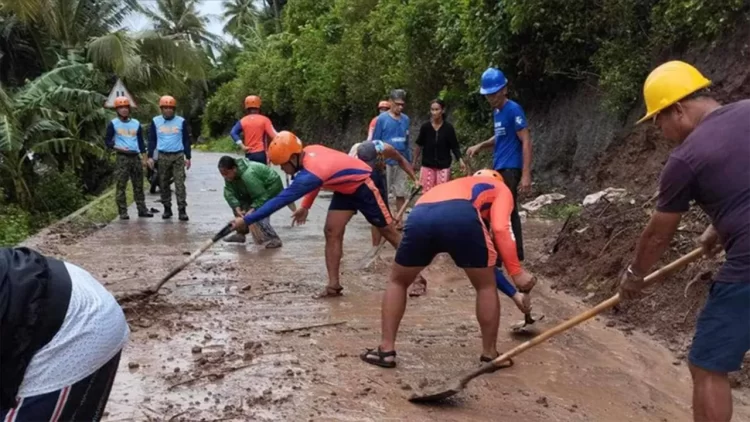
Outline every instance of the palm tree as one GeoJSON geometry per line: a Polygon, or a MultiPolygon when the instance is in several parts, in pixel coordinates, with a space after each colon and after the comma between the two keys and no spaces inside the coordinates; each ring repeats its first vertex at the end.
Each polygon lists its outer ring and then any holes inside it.
{"type": "Polygon", "coordinates": [[[258,23],[259,13],[254,0],[224,0],[222,6],[224,10],[223,16],[227,21],[223,29],[225,32],[237,37],[244,32],[244,28],[253,27],[258,23]]]}
{"type": "Polygon", "coordinates": [[[83,49],[91,38],[102,36],[119,27],[126,16],[139,8],[137,0],[0,0],[0,7],[13,12],[20,20],[28,24],[33,24],[37,30],[44,32],[48,39],[65,50],[78,49],[83,49]]]}
{"type": "Polygon", "coordinates": [[[177,96],[187,92],[192,84],[191,80],[204,81],[206,77],[205,70],[207,63],[206,57],[201,50],[193,47],[190,42],[178,37],[163,36],[153,31],[148,31],[132,34],[122,31],[118,31],[92,40],[88,45],[87,56],[98,68],[108,73],[118,75],[134,93],[141,92],[145,98],[150,92],[170,92],[177,96]]]}
{"type": "Polygon", "coordinates": [[[206,27],[209,21],[207,17],[201,15],[197,8],[200,0],[156,0],[156,11],[140,6],[139,10],[151,20],[154,25],[155,30],[160,34],[174,37],[191,42],[193,46],[203,45],[204,46],[216,47],[220,44],[220,40],[218,36],[209,32],[206,27]]]}

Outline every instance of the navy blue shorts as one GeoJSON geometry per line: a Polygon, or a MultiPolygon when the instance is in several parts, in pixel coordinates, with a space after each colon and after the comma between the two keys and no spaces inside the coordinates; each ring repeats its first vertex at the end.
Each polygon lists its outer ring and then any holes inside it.
{"type": "Polygon", "coordinates": [[[267,156],[265,151],[259,151],[261,152],[249,153],[245,155],[248,160],[258,162],[263,164],[267,164],[267,156]]]}
{"type": "Polygon", "coordinates": [[[6,410],[0,411],[0,420],[4,421],[25,422],[51,421],[99,421],[103,416],[117,371],[118,365],[121,355],[121,350],[109,361],[89,376],[71,385],[66,386],[59,390],[35,396],[18,399],[16,407],[6,410]]]}
{"type": "Polygon", "coordinates": [[[724,373],[740,370],[746,352],[750,349],[750,282],[740,282],[730,283],[714,282],[711,287],[709,295],[705,305],[699,316],[696,326],[696,330],[689,356],[689,362],[694,365],[705,370],[724,373]]]}
{"type": "Polygon", "coordinates": [[[383,199],[379,190],[374,181],[370,177],[358,187],[354,193],[350,194],[343,194],[335,191],[329,206],[329,211],[333,210],[346,211],[360,211],[369,223],[374,226],[380,228],[385,227],[391,223],[392,219],[387,206],[383,199]]]}
{"type": "Polygon", "coordinates": [[[443,202],[419,204],[413,208],[405,224],[403,236],[395,257],[395,262],[406,267],[423,267],[429,265],[435,256],[440,253],[448,253],[459,268],[483,268],[495,266],[497,254],[488,232],[476,209],[468,200],[452,200],[443,202]]]}

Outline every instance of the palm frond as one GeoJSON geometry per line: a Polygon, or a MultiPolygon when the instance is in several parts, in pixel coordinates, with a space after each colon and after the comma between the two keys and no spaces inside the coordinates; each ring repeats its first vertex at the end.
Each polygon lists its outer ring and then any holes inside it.
{"type": "Polygon", "coordinates": [[[23,138],[16,122],[12,115],[4,115],[0,115],[0,151],[17,151],[23,147],[23,138]]]}
{"type": "Polygon", "coordinates": [[[128,65],[128,61],[138,54],[137,41],[123,31],[118,31],[91,40],[88,45],[87,54],[88,59],[99,68],[106,71],[110,71],[118,75],[123,73],[128,65]]]}
{"type": "Polygon", "coordinates": [[[80,152],[85,152],[99,158],[103,157],[105,152],[101,146],[79,139],[71,137],[62,137],[60,138],[54,138],[36,143],[31,147],[31,151],[40,154],[58,154],[68,152],[72,152],[72,150],[77,150],[80,152]]]}
{"type": "Polygon", "coordinates": [[[27,127],[23,136],[26,141],[34,141],[43,138],[45,135],[69,132],[66,127],[58,122],[53,120],[44,119],[40,119],[27,127]]]}

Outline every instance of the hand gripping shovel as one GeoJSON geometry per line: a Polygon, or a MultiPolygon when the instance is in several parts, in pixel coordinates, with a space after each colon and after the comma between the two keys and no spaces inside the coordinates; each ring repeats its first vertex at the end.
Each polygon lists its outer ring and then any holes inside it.
{"type": "MultiPolygon", "coordinates": [[[[512,366],[512,358],[558,334],[567,330],[595,316],[619,303],[621,299],[618,293],[609,299],[586,311],[546,331],[532,339],[523,343],[462,377],[454,380],[449,384],[440,386],[434,390],[413,394],[408,401],[421,403],[436,402],[455,395],[464,389],[468,382],[480,375],[493,372],[498,369],[512,366]]],[[[700,258],[703,253],[702,249],[698,248],[660,269],[647,276],[644,280],[644,287],[656,282],[700,258]]]]}
{"type": "MultiPolygon", "coordinates": [[[[362,264],[359,266],[360,270],[366,268],[372,264],[378,256],[386,242],[386,238],[382,237],[378,245],[371,248],[362,260],[362,264]]],[[[405,211],[411,202],[421,190],[423,188],[421,186],[413,191],[402,207],[397,213],[393,220],[394,220],[394,224],[399,221],[400,221],[405,211]]]]}
{"type": "Polygon", "coordinates": [[[151,287],[145,290],[127,294],[118,297],[118,300],[121,304],[127,302],[135,300],[139,300],[157,293],[160,288],[169,280],[177,274],[215,243],[222,239],[234,230],[231,224],[228,224],[212,238],[208,240],[198,249],[194,252],[179,265],[173,269],[157,283],[151,287]]]}

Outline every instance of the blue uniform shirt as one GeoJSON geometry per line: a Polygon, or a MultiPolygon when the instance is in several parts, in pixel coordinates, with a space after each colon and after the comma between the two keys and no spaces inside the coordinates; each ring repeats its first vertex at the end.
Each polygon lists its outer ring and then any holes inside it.
{"type": "Polygon", "coordinates": [[[527,128],[527,123],[525,114],[520,105],[511,100],[507,100],[502,109],[497,109],[493,110],[495,140],[495,144],[493,158],[493,167],[495,170],[506,169],[523,169],[523,162],[522,143],[517,134],[518,131],[527,128]]]}
{"type": "Polygon", "coordinates": [[[191,151],[189,127],[185,119],[179,116],[175,116],[168,120],[160,115],[153,118],[151,124],[149,131],[148,156],[153,159],[154,151],[172,153],[183,152],[186,159],[191,159],[191,151]]]}
{"type": "Polygon", "coordinates": [[[146,152],[143,148],[143,143],[141,133],[141,127],[139,121],[131,118],[124,122],[120,118],[115,118],[110,123],[107,129],[106,142],[109,147],[113,147],[124,148],[133,153],[137,153],[146,152]]]}
{"type": "MultiPolygon", "coordinates": [[[[406,158],[407,161],[411,162],[411,149],[409,145],[409,132],[410,120],[408,116],[402,113],[397,121],[389,112],[384,112],[378,116],[372,138],[374,140],[380,140],[391,145],[406,158]]],[[[399,165],[396,160],[390,159],[385,162],[390,166],[399,165]]]]}

